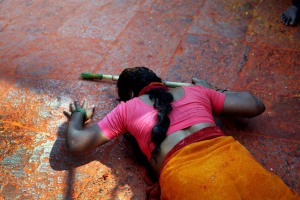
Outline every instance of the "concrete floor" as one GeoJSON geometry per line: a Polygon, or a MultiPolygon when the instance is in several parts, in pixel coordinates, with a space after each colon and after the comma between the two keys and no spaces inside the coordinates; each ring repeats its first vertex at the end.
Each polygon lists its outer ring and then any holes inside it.
{"type": "Polygon", "coordinates": [[[0,0],[0,7],[0,153],[0,199],[144,199],[148,178],[145,174],[145,169],[138,160],[131,145],[121,136],[84,157],[73,157],[66,152],[65,141],[66,119],[62,113],[73,99],[87,99],[90,103],[96,105],[96,113],[91,123],[96,123],[116,105],[115,83],[107,81],[86,81],[79,78],[80,73],[85,71],[117,75],[126,67],[138,66],[142,65],[151,68],[165,80],[189,82],[191,76],[195,75],[221,88],[251,91],[265,102],[267,109],[261,116],[253,119],[221,119],[220,124],[228,135],[232,135],[244,145],[266,169],[280,176],[286,184],[300,193],[300,129],[299,125],[300,95],[300,27],[288,27],[281,24],[279,15],[291,4],[291,0],[276,0],[270,1],[254,0],[170,0],[166,1],[150,0],[109,0],[87,1],[79,0],[57,1],[35,0],[0,0]]]}

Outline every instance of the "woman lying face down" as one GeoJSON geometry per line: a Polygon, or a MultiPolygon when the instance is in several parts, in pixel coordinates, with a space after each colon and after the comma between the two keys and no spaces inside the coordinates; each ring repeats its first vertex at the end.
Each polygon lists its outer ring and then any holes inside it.
{"type": "Polygon", "coordinates": [[[299,199],[298,195],[287,187],[280,178],[264,169],[239,142],[230,136],[226,136],[224,132],[215,124],[213,114],[226,115],[249,118],[257,116],[264,112],[265,108],[263,102],[249,92],[230,92],[226,90],[213,90],[209,84],[194,77],[190,86],[186,86],[171,88],[166,87],[161,79],[151,70],[145,67],[126,68],[120,75],[117,84],[118,95],[120,102],[116,107],[99,122],[88,127],[84,127],[84,122],[93,116],[94,107],[89,107],[85,100],[82,105],[77,101],[70,103],[70,112],[65,112],[69,119],[67,134],[67,145],[70,151],[75,154],[85,153],[121,135],[129,132],[136,140],[140,149],[147,158],[159,180],[157,187],[148,193],[147,198],[174,199],[286,199],[299,199]]]}

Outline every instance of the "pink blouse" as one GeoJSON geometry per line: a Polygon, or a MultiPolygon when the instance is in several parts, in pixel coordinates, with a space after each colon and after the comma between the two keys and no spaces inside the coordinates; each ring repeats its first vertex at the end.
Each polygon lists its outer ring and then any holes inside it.
{"type": "MultiPolygon", "coordinates": [[[[138,143],[141,150],[147,157],[150,161],[152,149],[154,149],[154,145],[151,141],[151,132],[153,127],[157,121],[157,111],[150,105],[144,103],[141,99],[137,97],[125,102],[120,102],[116,108],[115,108],[98,123],[99,127],[108,138],[112,139],[119,135],[128,132],[134,136],[138,143]]],[[[169,135],[177,131],[199,123],[210,123],[215,124],[212,113],[219,113],[222,111],[225,98],[225,94],[206,88],[199,86],[185,86],[183,87],[185,94],[180,99],[171,103],[173,109],[169,115],[170,119],[170,126],[166,134],[169,135]]]]}

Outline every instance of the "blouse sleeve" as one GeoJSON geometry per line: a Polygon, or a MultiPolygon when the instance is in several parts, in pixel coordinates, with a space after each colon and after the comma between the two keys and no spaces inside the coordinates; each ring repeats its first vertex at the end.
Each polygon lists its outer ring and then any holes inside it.
{"type": "Polygon", "coordinates": [[[206,93],[210,100],[212,108],[213,113],[221,113],[224,105],[225,97],[226,95],[223,93],[218,92],[215,90],[207,88],[204,89],[206,93]]]}
{"type": "Polygon", "coordinates": [[[109,139],[112,139],[126,132],[127,129],[126,124],[126,105],[124,102],[120,102],[116,108],[115,108],[102,119],[98,124],[99,127],[103,132],[109,139]]]}

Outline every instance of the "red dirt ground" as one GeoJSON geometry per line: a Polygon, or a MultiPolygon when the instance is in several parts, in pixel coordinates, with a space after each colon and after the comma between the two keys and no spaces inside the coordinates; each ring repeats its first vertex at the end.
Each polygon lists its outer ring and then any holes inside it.
{"type": "Polygon", "coordinates": [[[300,96],[300,25],[296,27],[287,27],[280,22],[280,14],[291,5],[291,1],[234,0],[226,2],[219,0],[169,0],[165,1],[151,0],[109,0],[89,1],[77,0],[57,1],[35,0],[0,0],[0,156],[0,199],[144,199],[147,183],[143,167],[138,161],[130,144],[122,137],[115,139],[87,156],[81,157],[73,157],[66,151],[65,142],[66,119],[62,113],[72,100],[86,98],[90,104],[96,105],[96,113],[91,122],[96,123],[116,105],[116,97],[115,84],[109,81],[99,82],[81,80],[79,74],[84,71],[118,75],[124,68],[143,65],[149,67],[165,80],[189,82],[192,76],[197,76],[210,82],[217,87],[241,91],[251,91],[265,102],[267,109],[261,116],[251,119],[222,119],[220,124],[227,134],[233,136],[243,144],[266,169],[280,176],[287,185],[300,193],[300,130],[299,126],[300,96]]]}

